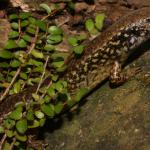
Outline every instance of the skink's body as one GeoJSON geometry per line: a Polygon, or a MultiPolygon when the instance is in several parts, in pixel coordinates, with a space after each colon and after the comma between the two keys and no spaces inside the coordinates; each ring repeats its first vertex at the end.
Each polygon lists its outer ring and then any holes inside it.
{"type": "MultiPolygon", "coordinates": [[[[150,8],[142,8],[144,9],[137,10],[124,17],[109,28],[103,33],[91,42],[86,47],[83,55],[78,59],[73,59],[63,77],[63,79],[68,81],[68,89],[73,96],[79,88],[87,88],[91,90],[105,79],[108,78],[113,67],[115,61],[121,64],[124,64],[128,57],[131,52],[140,45],[146,41],[150,38],[150,8]]],[[[21,93],[7,98],[0,104],[0,123],[6,114],[12,110],[16,102],[22,100],[23,95],[25,100],[29,100],[31,97],[31,89],[33,93],[36,88],[27,89],[26,93],[22,94],[21,93]],[[15,101],[11,101],[12,97],[15,101]]]]}
{"type": "Polygon", "coordinates": [[[150,38],[150,8],[142,8],[144,9],[134,11],[128,15],[124,17],[117,22],[115,23],[103,33],[91,42],[86,48],[84,53],[81,57],[80,59],[74,60],[73,60],[71,64],[68,68],[68,72],[67,72],[64,77],[68,82],[71,90],[74,94],[77,88],[87,87],[91,90],[109,76],[112,69],[113,69],[114,63],[116,61],[122,65],[124,64],[130,54],[140,45],[146,41],[150,38]]]}

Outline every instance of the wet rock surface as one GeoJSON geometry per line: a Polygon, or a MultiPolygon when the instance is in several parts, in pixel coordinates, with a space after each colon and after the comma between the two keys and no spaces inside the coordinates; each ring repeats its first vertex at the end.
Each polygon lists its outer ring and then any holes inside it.
{"type": "Polygon", "coordinates": [[[86,98],[86,103],[82,105],[79,109],[75,115],[75,113],[70,117],[66,117],[66,115],[61,118],[57,119],[52,123],[52,122],[47,123],[46,127],[45,138],[49,145],[48,150],[52,149],[55,150],[119,150],[149,150],[150,148],[150,90],[150,51],[148,50],[135,61],[131,64],[134,66],[141,66],[143,71],[130,80],[120,87],[112,88],[109,85],[109,81],[100,86],[99,88],[86,98]]]}

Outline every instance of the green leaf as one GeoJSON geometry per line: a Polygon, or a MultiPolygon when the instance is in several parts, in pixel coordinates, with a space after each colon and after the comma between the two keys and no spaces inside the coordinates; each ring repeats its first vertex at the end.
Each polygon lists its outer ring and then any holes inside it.
{"type": "Polygon", "coordinates": [[[86,39],[87,39],[87,34],[82,34],[78,36],[76,36],[77,40],[81,42],[82,41],[86,39]]]}
{"type": "Polygon", "coordinates": [[[11,146],[6,140],[3,145],[3,149],[1,150],[7,150],[11,148],[11,146]]]}
{"type": "Polygon", "coordinates": [[[40,20],[36,20],[36,24],[42,31],[46,31],[46,23],[45,22],[40,20]]]}
{"type": "Polygon", "coordinates": [[[51,118],[55,117],[54,116],[54,106],[51,104],[43,104],[42,106],[41,104],[41,109],[43,112],[44,113],[51,118]]]}
{"type": "Polygon", "coordinates": [[[29,125],[28,124],[28,128],[32,128],[30,129],[35,128],[36,128],[40,126],[40,125],[39,121],[38,121],[34,119],[33,124],[29,125]]]}
{"type": "Polygon", "coordinates": [[[60,102],[54,106],[55,113],[58,114],[62,111],[63,107],[63,104],[64,103],[60,102]]]}
{"type": "Polygon", "coordinates": [[[15,59],[11,61],[10,66],[14,68],[19,67],[21,63],[21,62],[15,59]]]}
{"type": "Polygon", "coordinates": [[[18,80],[18,82],[14,83],[13,88],[14,93],[19,93],[21,89],[21,84],[18,80]]]}
{"type": "Polygon", "coordinates": [[[49,51],[51,51],[55,50],[55,46],[50,44],[46,44],[44,48],[44,50],[49,51]]]}
{"type": "Polygon", "coordinates": [[[29,34],[24,34],[22,37],[25,41],[30,42],[31,42],[32,39],[31,36],[27,35],[29,34]]]}
{"type": "Polygon", "coordinates": [[[63,67],[64,63],[64,61],[59,61],[58,62],[54,62],[51,64],[55,67],[53,68],[59,68],[63,67]]]}
{"type": "Polygon", "coordinates": [[[62,67],[56,68],[56,70],[58,73],[63,72],[67,69],[67,65],[63,65],[62,67]]]}
{"type": "Polygon", "coordinates": [[[9,15],[9,17],[10,20],[14,20],[18,19],[18,15],[16,14],[13,14],[9,15]]]}
{"type": "Polygon", "coordinates": [[[32,109],[29,109],[26,116],[27,120],[32,121],[34,120],[34,114],[32,109]]]}
{"type": "Polygon", "coordinates": [[[24,48],[27,47],[27,43],[24,39],[20,39],[19,43],[18,41],[18,45],[20,48],[24,48]]]}
{"type": "Polygon", "coordinates": [[[5,62],[1,62],[0,65],[1,68],[8,68],[9,66],[9,64],[5,62]]]}
{"type": "Polygon", "coordinates": [[[45,117],[44,119],[43,117],[42,119],[40,119],[39,123],[41,128],[42,127],[43,127],[46,121],[45,117]]]}
{"type": "Polygon", "coordinates": [[[4,127],[8,129],[12,129],[14,127],[15,123],[15,121],[9,118],[5,120],[4,121],[4,127]]]}
{"type": "Polygon", "coordinates": [[[78,45],[78,41],[76,37],[72,37],[68,38],[69,45],[70,44],[73,46],[77,46],[78,45]]]}
{"type": "Polygon", "coordinates": [[[20,29],[19,28],[19,26],[17,22],[13,22],[12,24],[11,22],[11,27],[16,30],[20,29]]]}
{"type": "Polygon", "coordinates": [[[19,18],[24,19],[26,19],[30,17],[31,16],[31,12],[22,12],[19,14],[19,18]]]}
{"type": "MultiPolygon", "coordinates": [[[[38,48],[41,49],[41,47],[39,46],[40,44],[42,44],[42,40],[41,39],[37,40],[37,42],[36,43],[37,45],[36,45],[36,48],[38,48]],[[38,45],[39,44],[39,45],[38,45]]],[[[45,40],[45,39],[44,39],[45,40]]]]}
{"type": "Polygon", "coordinates": [[[44,101],[45,103],[49,103],[51,99],[49,95],[47,95],[44,97],[44,101]]]}
{"type": "Polygon", "coordinates": [[[19,35],[18,31],[10,31],[9,34],[9,38],[17,38],[19,35]]]}
{"type": "Polygon", "coordinates": [[[68,56],[66,54],[62,53],[58,52],[60,53],[56,52],[52,54],[51,57],[53,60],[58,61],[62,61],[68,56]]]}
{"type": "Polygon", "coordinates": [[[105,17],[105,13],[104,15],[103,13],[101,14],[96,15],[95,22],[95,26],[98,28],[96,29],[102,30],[104,22],[105,17]]]}
{"type": "Polygon", "coordinates": [[[78,101],[80,101],[89,91],[89,89],[87,88],[82,88],[78,90],[77,93],[75,100],[78,101]]]}
{"type": "Polygon", "coordinates": [[[11,119],[18,120],[22,118],[22,107],[17,107],[14,111],[13,110],[9,116],[11,119]]]}
{"type": "Polygon", "coordinates": [[[58,79],[58,75],[54,75],[53,73],[52,78],[52,80],[55,81],[59,80],[58,79]]]}
{"type": "Polygon", "coordinates": [[[28,128],[27,124],[27,120],[26,119],[22,119],[18,121],[17,120],[16,127],[17,131],[21,134],[24,134],[27,130],[28,128]]]}
{"type": "Polygon", "coordinates": [[[37,101],[40,100],[40,96],[38,94],[34,93],[32,93],[32,96],[36,102],[37,101]]]}
{"type": "Polygon", "coordinates": [[[63,89],[63,85],[59,80],[55,85],[56,90],[59,92],[61,92],[63,89]]]}
{"type": "Polygon", "coordinates": [[[20,141],[17,141],[13,144],[18,147],[19,147],[20,143],[20,141]]]}
{"type": "Polygon", "coordinates": [[[95,35],[96,35],[100,32],[95,28],[90,32],[90,34],[95,35]]]}
{"type": "Polygon", "coordinates": [[[18,102],[15,104],[15,108],[27,106],[26,105],[24,101],[19,101],[21,102],[18,102]]]}
{"type": "Polygon", "coordinates": [[[21,78],[25,80],[28,78],[27,74],[23,72],[21,72],[20,75],[21,78]]]}
{"type": "Polygon", "coordinates": [[[27,140],[27,136],[25,135],[21,135],[16,132],[15,131],[15,135],[16,139],[22,142],[28,141],[27,140]]]}
{"type": "Polygon", "coordinates": [[[5,45],[5,49],[11,49],[19,47],[18,46],[14,40],[8,40],[5,45]]]}
{"type": "Polygon", "coordinates": [[[1,50],[0,53],[0,58],[9,59],[13,57],[13,53],[12,53],[9,51],[5,50],[1,50]]]}
{"type": "Polygon", "coordinates": [[[40,7],[41,8],[47,12],[47,14],[51,13],[51,9],[47,4],[43,3],[39,5],[40,7]]]}
{"type": "Polygon", "coordinates": [[[43,63],[39,61],[37,61],[33,59],[30,58],[28,62],[28,65],[39,66],[43,67],[43,63]]]}
{"type": "Polygon", "coordinates": [[[66,88],[68,86],[67,81],[62,81],[63,86],[66,88]]]}
{"type": "Polygon", "coordinates": [[[11,82],[12,81],[12,77],[11,76],[7,76],[6,81],[7,79],[7,82],[2,85],[4,86],[2,87],[6,87],[5,88],[9,86],[9,83],[6,83],[8,82],[11,82]],[[6,84],[6,85],[5,86],[5,84],[6,84]]]}
{"type": "Polygon", "coordinates": [[[33,71],[34,72],[44,73],[43,72],[43,66],[39,66],[39,67],[34,68],[33,71]]]}
{"type": "Polygon", "coordinates": [[[8,137],[11,138],[14,136],[14,131],[10,130],[6,130],[6,132],[5,132],[8,137]]]}
{"type": "Polygon", "coordinates": [[[27,53],[24,51],[19,50],[21,51],[16,51],[13,53],[15,58],[19,60],[22,64],[25,64],[27,56],[27,53]]]}
{"type": "Polygon", "coordinates": [[[36,26],[31,24],[31,25],[28,26],[26,31],[31,34],[34,35],[36,32],[36,26]]]}
{"type": "Polygon", "coordinates": [[[54,88],[50,87],[47,89],[47,93],[50,97],[54,97],[56,93],[55,92],[54,88]]]}
{"type": "Polygon", "coordinates": [[[46,38],[48,38],[47,43],[50,44],[57,44],[61,42],[62,40],[62,36],[60,35],[50,35],[46,38]]]}
{"type": "Polygon", "coordinates": [[[16,71],[13,71],[9,72],[9,75],[14,76],[16,73],[16,71]]]}
{"type": "Polygon", "coordinates": [[[29,17],[28,19],[31,24],[35,25],[36,23],[36,19],[32,17],[29,17]]]}
{"type": "Polygon", "coordinates": [[[29,22],[28,20],[23,20],[20,25],[22,26],[20,27],[24,27],[28,26],[29,22]]]}
{"type": "Polygon", "coordinates": [[[68,100],[67,103],[67,104],[70,108],[77,102],[74,100],[68,100]]]}
{"type": "Polygon", "coordinates": [[[85,23],[85,25],[86,29],[90,32],[95,28],[94,21],[91,19],[87,19],[85,23]]]}
{"type": "MultiPolygon", "coordinates": [[[[7,82],[11,82],[12,81],[12,77],[11,76],[7,76],[7,82]]],[[[8,87],[8,85],[7,84],[9,83],[6,83],[6,86],[3,87],[8,87]]]]}
{"type": "Polygon", "coordinates": [[[4,133],[4,127],[2,126],[0,126],[0,134],[4,133]]]}
{"type": "Polygon", "coordinates": [[[40,59],[44,58],[44,57],[43,53],[37,50],[33,49],[31,52],[32,55],[36,58],[40,58],[40,59]]]}
{"type": "Polygon", "coordinates": [[[63,33],[62,29],[56,26],[50,26],[48,29],[48,33],[52,35],[59,35],[63,33]]]}
{"type": "Polygon", "coordinates": [[[5,79],[4,80],[4,76],[1,72],[0,75],[0,81],[4,81],[5,79]]]}
{"type": "Polygon", "coordinates": [[[39,119],[45,118],[44,117],[44,113],[39,110],[37,111],[35,111],[35,116],[39,119]]]}
{"type": "Polygon", "coordinates": [[[81,55],[84,50],[84,47],[86,46],[82,45],[77,45],[79,46],[75,46],[73,49],[73,50],[75,53],[76,54],[81,55]]]}

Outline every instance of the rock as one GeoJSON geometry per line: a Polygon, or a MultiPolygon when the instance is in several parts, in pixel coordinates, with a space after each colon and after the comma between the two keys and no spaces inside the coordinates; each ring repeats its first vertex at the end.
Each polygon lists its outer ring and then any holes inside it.
{"type": "Polygon", "coordinates": [[[150,144],[150,105],[150,67],[150,52],[147,51],[144,55],[142,55],[137,61],[133,61],[135,66],[142,66],[143,72],[133,78],[120,87],[115,88],[111,88],[107,82],[101,86],[88,97],[86,99],[86,103],[82,105],[77,112],[79,113],[73,115],[68,118],[64,115],[61,119],[57,119],[52,122],[47,123],[45,130],[45,136],[46,140],[49,144],[48,150],[52,149],[55,150],[149,150],[150,144]]]}

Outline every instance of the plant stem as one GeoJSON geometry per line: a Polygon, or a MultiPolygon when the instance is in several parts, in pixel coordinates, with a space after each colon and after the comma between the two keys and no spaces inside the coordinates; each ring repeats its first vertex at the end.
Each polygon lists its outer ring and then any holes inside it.
{"type": "Polygon", "coordinates": [[[21,70],[21,65],[17,70],[16,74],[15,75],[11,81],[11,82],[4,92],[1,96],[0,98],[0,102],[5,98],[8,93],[10,89],[14,83],[19,74],[21,70]]]}
{"type": "Polygon", "coordinates": [[[49,56],[47,56],[46,61],[44,65],[44,69],[39,83],[37,89],[35,93],[37,94],[42,83],[46,70],[47,65],[49,58],[49,56]]]}
{"type": "Polygon", "coordinates": [[[7,137],[7,136],[8,135],[4,134],[1,141],[0,146],[0,150],[2,150],[3,146],[4,143],[7,137]]]}

